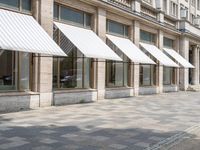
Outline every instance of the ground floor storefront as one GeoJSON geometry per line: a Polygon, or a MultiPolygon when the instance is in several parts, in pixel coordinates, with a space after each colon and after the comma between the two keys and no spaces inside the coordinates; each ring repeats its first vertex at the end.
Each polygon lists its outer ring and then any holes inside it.
{"type": "Polygon", "coordinates": [[[31,149],[35,150],[40,149],[64,149],[104,149],[115,150],[120,149],[124,150],[131,149],[138,150],[159,148],[162,149],[168,149],[171,147],[180,148],[184,150],[189,150],[193,145],[193,150],[199,150],[199,119],[200,121],[199,111],[200,107],[199,102],[200,93],[188,92],[180,92],[178,93],[170,93],[158,95],[143,96],[128,98],[108,100],[103,100],[96,103],[82,104],[67,106],[51,107],[28,111],[24,111],[15,113],[0,114],[0,149],[4,149],[8,150],[17,149],[24,150],[31,149]],[[188,140],[187,145],[183,144],[188,140]]]}

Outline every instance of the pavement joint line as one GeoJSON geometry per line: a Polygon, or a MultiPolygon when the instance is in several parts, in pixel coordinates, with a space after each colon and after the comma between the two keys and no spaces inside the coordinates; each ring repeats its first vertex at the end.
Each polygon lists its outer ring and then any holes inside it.
{"type": "Polygon", "coordinates": [[[183,131],[181,131],[181,132],[170,137],[165,139],[150,147],[145,148],[144,150],[166,150],[170,148],[170,147],[175,145],[179,143],[183,140],[184,140],[185,135],[194,133],[195,132],[199,130],[200,132],[200,124],[198,124],[193,126],[192,126],[183,131]]]}

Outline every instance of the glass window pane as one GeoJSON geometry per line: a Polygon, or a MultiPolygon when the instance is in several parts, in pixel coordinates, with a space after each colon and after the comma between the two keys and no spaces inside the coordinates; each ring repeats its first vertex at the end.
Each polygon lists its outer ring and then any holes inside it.
{"type": "Polygon", "coordinates": [[[155,35],[151,33],[143,31],[142,29],[140,32],[140,40],[143,41],[150,43],[155,43],[155,35]]]}
{"type": "Polygon", "coordinates": [[[163,83],[164,85],[168,85],[171,84],[172,74],[172,68],[170,68],[164,67],[163,70],[163,83]]]}
{"type": "Polygon", "coordinates": [[[29,67],[30,69],[30,65],[29,61],[30,63],[30,58],[29,53],[20,53],[20,57],[21,55],[20,60],[20,90],[29,90],[29,85],[30,77],[29,79],[30,75],[29,73],[30,73],[29,67]]]}
{"type": "Polygon", "coordinates": [[[83,67],[83,58],[79,58],[83,56],[82,55],[78,50],[77,52],[75,48],[74,50],[69,53],[67,58],[60,58],[60,88],[82,88],[83,86],[83,67]]]}
{"type": "Polygon", "coordinates": [[[69,21],[73,23],[77,23],[83,25],[84,23],[84,13],[82,12],[80,12],[67,8],[61,6],[61,15],[60,13],[61,20],[65,21],[69,21]]]}
{"type": "Polygon", "coordinates": [[[164,46],[166,47],[173,48],[173,40],[168,38],[164,38],[164,46]]]}
{"type": "Polygon", "coordinates": [[[58,58],[54,58],[53,61],[53,88],[58,88],[58,79],[59,81],[58,76],[58,58]]]}
{"type": "Polygon", "coordinates": [[[144,65],[142,66],[143,72],[143,85],[146,86],[151,85],[151,66],[149,65],[144,65]]]}
{"type": "Polygon", "coordinates": [[[54,5],[54,13],[53,11],[54,15],[54,19],[58,19],[59,17],[59,5],[55,4],[54,5]]]}
{"type": "Polygon", "coordinates": [[[0,90],[16,90],[16,83],[15,79],[17,79],[16,77],[17,73],[15,71],[16,64],[15,53],[11,51],[8,51],[0,50],[0,62],[1,66],[0,73],[0,90]]]}
{"type": "Polygon", "coordinates": [[[31,10],[31,5],[32,7],[31,2],[31,0],[22,0],[22,9],[23,11],[27,11],[30,12],[31,10]]]}
{"type": "Polygon", "coordinates": [[[108,20],[108,32],[121,35],[124,36],[124,25],[113,21],[108,20]]]}
{"type": "Polygon", "coordinates": [[[19,9],[19,0],[0,0],[0,6],[8,7],[16,9],[19,9]]]}
{"type": "Polygon", "coordinates": [[[91,83],[90,85],[90,80],[91,76],[90,78],[91,67],[90,69],[91,65],[91,59],[87,58],[84,58],[84,88],[90,88],[91,83]]]}
{"type": "Polygon", "coordinates": [[[124,34],[127,38],[128,36],[128,26],[125,26],[125,27],[124,31],[125,29],[124,33],[125,32],[124,34]]]}
{"type": "Polygon", "coordinates": [[[85,19],[86,25],[86,27],[91,27],[91,15],[90,14],[86,14],[86,19],[85,17],[86,21],[85,19]]]}

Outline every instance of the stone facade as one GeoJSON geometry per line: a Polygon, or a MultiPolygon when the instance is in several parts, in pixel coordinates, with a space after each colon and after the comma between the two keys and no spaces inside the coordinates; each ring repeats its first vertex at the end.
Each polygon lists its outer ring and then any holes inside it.
{"type": "Polygon", "coordinates": [[[0,107],[0,111],[6,111],[17,110],[40,107],[55,105],[71,104],[74,103],[95,101],[107,98],[116,98],[132,96],[137,96],[141,94],[153,94],[165,92],[171,92],[181,90],[187,90],[190,84],[199,85],[199,80],[200,76],[199,71],[199,65],[200,23],[198,26],[198,15],[200,15],[200,11],[197,5],[191,6],[183,0],[178,1],[174,1],[177,7],[174,8],[176,13],[175,15],[171,14],[170,9],[171,1],[166,0],[166,7],[162,4],[157,4],[156,0],[152,0],[150,3],[146,0],[132,0],[128,3],[123,5],[125,1],[107,0],[45,0],[34,0],[32,3],[32,15],[50,36],[52,37],[53,31],[53,10],[54,2],[64,5],[71,8],[87,12],[92,14],[92,29],[105,43],[106,39],[106,20],[109,19],[125,24],[129,27],[129,39],[134,42],[135,45],[139,47],[140,37],[140,30],[148,31],[156,35],[156,45],[159,49],[163,49],[163,38],[167,37],[174,40],[174,49],[195,66],[195,69],[182,68],[176,69],[176,85],[163,86],[163,66],[159,63],[156,71],[157,77],[155,87],[140,87],[140,67],[138,63],[134,63],[129,70],[129,75],[130,87],[126,88],[114,88],[110,89],[105,87],[106,70],[105,69],[106,65],[105,60],[99,59],[95,61],[93,84],[94,89],[92,91],[87,89],[70,91],[55,91],[52,87],[52,79],[53,69],[52,71],[53,58],[49,56],[35,54],[36,57],[33,57],[33,75],[31,91],[29,94],[25,93],[21,95],[17,93],[0,93],[0,107]],[[188,14],[192,14],[196,17],[196,21],[192,20],[190,15],[186,18],[180,16],[183,5],[188,8],[188,14]],[[192,53],[192,57],[190,61],[189,54],[192,53]]]}

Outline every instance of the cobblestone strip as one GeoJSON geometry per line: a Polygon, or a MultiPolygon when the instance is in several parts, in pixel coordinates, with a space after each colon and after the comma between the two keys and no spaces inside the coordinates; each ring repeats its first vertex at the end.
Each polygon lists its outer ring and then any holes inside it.
{"type": "Polygon", "coordinates": [[[195,135],[193,134],[200,132],[200,124],[198,124],[193,126],[189,128],[188,128],[185,130],[168,138],[165,139],[154,145],[144,149],[145,150],[168,150],[174,146],[178,144],[184,140],[189,138],[193,138],[191,137],[195,135]]]}

